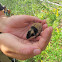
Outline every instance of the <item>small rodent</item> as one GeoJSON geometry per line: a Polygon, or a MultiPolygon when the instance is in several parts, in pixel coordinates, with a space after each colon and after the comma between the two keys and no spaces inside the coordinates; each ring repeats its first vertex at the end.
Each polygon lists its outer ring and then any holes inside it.
{"type": "Polygon", "coordinates": [[[40,34],[42,30],[42,24],[40,23],[33,23],[30,29],[28,30],[26,38],[29,39],[35,38],[40,35],[40,34]]]}

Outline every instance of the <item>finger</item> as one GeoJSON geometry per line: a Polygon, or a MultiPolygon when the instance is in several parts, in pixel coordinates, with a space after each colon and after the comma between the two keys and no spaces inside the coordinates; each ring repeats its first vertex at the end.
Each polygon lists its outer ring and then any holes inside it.
{"type": "Polygon", "coordinates": [[[31,39],[29,39],[32,44],[39,41],[39,40],[41,36],[38,36],[38,37],[31,39]]]}
{"type": "Polygon", "coordinates": [[[44,39],[49,39],[51,32],[52,34],[53,28],[51,27],[47,28],[41,33],[43,34],[41,34],[44,39]]]}
{"type": "Polygon", "coordinates": [[[25,15],[21,15],[24,16],[25,20],[25,22],[40,22],[41,23],[43,21],[38,18],[34,16],[25,15]]]}
{"type": "Polygon", "coordinates": [[[42,20],[42,25],[47,24],[46,20],[44,20],[46,19],[42,20]]]}
{"type": "MultiPolygon", "coordinates": [[[[13,35],[8,33],[3,33],[5,34],[1,34],[0,37],[0,41],[2,41],[1,44],[3,45],[11,51],[14,52],[26,55],[29,54],[33,54],[33,56],[36,52],[36,54],[40,54],[41,51],[40,50],[35,52],[34,54],[34,50],[40,49],[38,47],[34,46],[31,44],[32,45],[28,44],[30,45],[26,44],[24,44],[20,42],[25,40],[21,39],[20,41],[20,39],[13,35]]],[[[2,46],[1,49],[2,50],[4,50],[2,46]]],[[[27,41],[27,40],[26,39],[26,41],[27,41]]],[[[8,52],[8,51],[7,50],[7,52],[8,52]]]]}
{"type": "Polygon", "coordinates": [[[39,36],[30,40],[34,41],[32,40],[38,41],[39,40],[41,36],[39,36]]]}
{"type": "Polygon", "coordinates": [[[46,25],[45,23],[42,28],[43,32],[48,26],[47,23],[46,25]]]}
{"type": "Polygon", "coordinates": [[[46,47],[50,41],[52,34],[53,28],[51,26],[50,29],[51,35],[50,33],[49,38],[47,42],[46,41],[44,48],[43,49],[44,51],[46,47]]]}
{"type": "Polygon", "coordinates": [[[52,31],[53,30],[52,27],[48,27],[50,28],[46,28],[42,34],[42,38],[39,40],[39,44],[43,43],[42,44],[42,48],[40,49],[43,49],[47,46],[49,42],[51,37],[52,31]],[[43,40],[42,42],[40,41],[43,40]]]}
{"type": "Polygon", "coordinates": [[[40,46],[38,47],[42,50],[46,47],[49,42],[51,35],[53,29],[51,28],[53,27],[48,27],[50,28],[46,28],[43,32],[39,41],[40,42],[35,43],[34,45],[40,46]]]}
{"type": "Polygon", "coordinates": [[[47,24],[46,20],[44,19],[42,24],[47,24]]]}
{"type": "Polygon", "coordinates": [[[21,60],[25,60],[33,57],[35,55],[23,55],[11,52],[6,53],[4,54],[8,56],[8,57],[15,58],[21,60]]]}
{"type": "MultiPolygon", "coordinates": [[[[38,18],[34,16],[26,15],[18,15],[16,16],[12,16],[11,18],[17,17],[16,18],[16,20],[17,18],[20,23],[22,19],[24,22],[40,22],[42,21],[38,18]]],[[[15,19],[14,18],[14,20],[15,20],[15,19]]]]}
{"type": "Polygon", "coordinates": [[[35,38],[37,41],[42,37],[40,36],[39,36],[35,38]]]}
{"type": "MultiPolygon", "coordinates": [[[[25,26],[30,25],[27,23],[32,23],[37,22],[41,23],[42,21],[36,17],[27,15],[15,15],[17,16],[12,16],[7,19],[7,24],[9,24],[9,26],[14,27],[20,27],[20,23],[24,25],[23,26],[25,26]],[[12,20],[12,21],[11,22],[11,20],[12,20]],[[17,26],[14,26],[15,25],[17,26]]],[[[21,26],[21,27],[22,27],[22,26],[21,26]]]]}

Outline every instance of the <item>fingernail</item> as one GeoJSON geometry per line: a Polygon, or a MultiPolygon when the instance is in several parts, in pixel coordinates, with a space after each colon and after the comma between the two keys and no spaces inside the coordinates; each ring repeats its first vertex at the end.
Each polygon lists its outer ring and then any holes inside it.
{"type": "Polygon", "coordinates": [[[41,53],[41,50],[40,49],[36,49],[33,51],[34,55],[37,55],[41,53]]]}

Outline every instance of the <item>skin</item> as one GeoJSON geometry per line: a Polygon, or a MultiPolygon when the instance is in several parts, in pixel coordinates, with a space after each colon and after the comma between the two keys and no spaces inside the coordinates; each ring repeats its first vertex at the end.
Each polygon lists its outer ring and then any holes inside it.
{"type": "Polygon", "coordinates": [[[3,16],[4,16],[4,12],[2,11],[0,11],[0,17],[3,16]]]}
{"type": "Polygon", "coordinates": [[[41,53],[41,51],[43,51],[45,49],[49,42],[52,34],[53,28],[52,27],[48,27],[48,26],[45,20],[41,20],[36,17],[25,15],[15,15],[17,16],[13,16],[6,18],[8,17],[3,18],[2,16],[1,20],[3,21],[0,21],[1,22],[0,27],[0,32],[4,32],[1,34],[0,35],[0,48],[3,53],[8,56],[14,58],[22,60],[25,60],[32,57],[41,53]],[[31,40],[27,40],[26,37],[27,32],[32,24],[36,22],[37,23],[41,23],[42,25],[42,30],[43,30],[40,35],[41,36],[39,36],[36,38],[31,40]]]}

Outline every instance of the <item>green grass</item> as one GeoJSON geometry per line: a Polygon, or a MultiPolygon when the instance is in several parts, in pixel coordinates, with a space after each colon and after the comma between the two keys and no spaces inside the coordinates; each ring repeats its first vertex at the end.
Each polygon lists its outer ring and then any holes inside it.
{"type": "MultiPolygon", "coordinates": [[[[62,41],[61,43],[62,39],[62,31],[61,33],[62,28],[58,28],[60,21],[62,18],[62,7],[54,6],[46,3],[42,3],[38,0],[0,0],[1,3],[11,10],[11,13],[14,13],[14,15],[23,15],[24,14],[29,15],[36,16],[41,19],[41,20],[46,19],[47,21],[48,26],[52,26],[53,27],[53,31],[51,40],[47,47],[44,51],[41,52],[41,54],[34,57],[33,58],[34,62],[37,62],[35,61],[39,62],[37,61],[39,60],[45,62],[61,62],[62,60],[62,41]]],[[[21,62],[30,62],[31,62],[32,58],[24,61],[21,62]]],[[[49,0],[51,1],[53,0],[51,0],[49,0]]],[[[22,61],[18,61],[20,62],[22,61]]],[[[57,0],[54,0],[55,1],[57,0]]]]}

